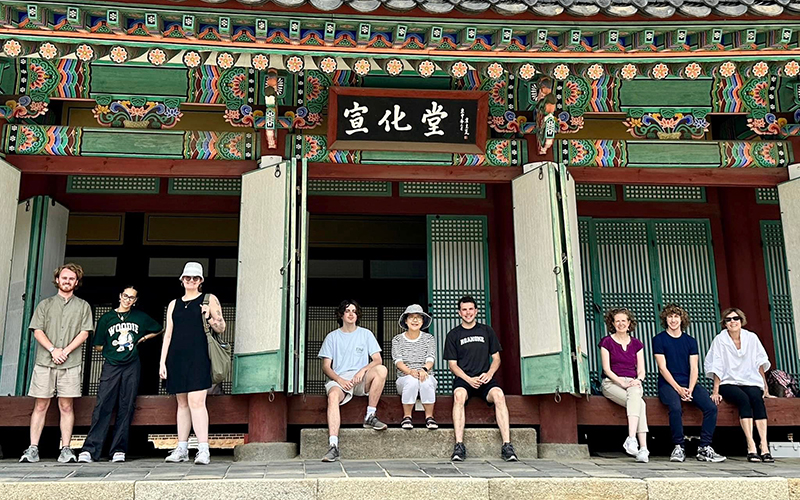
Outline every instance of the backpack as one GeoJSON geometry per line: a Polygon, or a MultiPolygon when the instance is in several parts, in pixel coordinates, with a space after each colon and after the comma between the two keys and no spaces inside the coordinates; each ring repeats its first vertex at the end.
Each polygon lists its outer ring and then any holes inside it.
{"type": "Polygon", "coordinates": [[[775,369],[767,373],[767,383],[769,392],[772,396],[791,398],[800,396],[800,387],[796,378],[782,370],[775,369]]]}

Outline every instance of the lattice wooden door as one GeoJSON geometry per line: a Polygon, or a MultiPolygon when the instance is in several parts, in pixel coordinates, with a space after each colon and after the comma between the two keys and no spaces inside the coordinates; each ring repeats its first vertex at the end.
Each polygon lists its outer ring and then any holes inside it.
{"type": "Polygon", "coordinates": [[[767,278],[771,325],[773,333],[776,358],[775,367],[788,372],[796,376],[800,375],[800,359],[798,359],[798,350],[792,308],[792,298],[789,283],[782,225],[780,220],[765,220],[760,222],[763,253],[767,278]]]}
{"type": "MultiPolygon", "coordinates": [[[[590,369],[593,385],[598,388],[602,370],[597,343],[607,334],[603,318],[606,311],[615,307],[626,307],[632,310],[638,323],[635,334],[645,345],[645,359],[648,376],[645,382],[645,392],[655,396],[657,389],[657,369],[652,350],[652,337],[663,330],[658,315],[664,305],[675,301],[688,311],[692,320],[688,333],[698,339],[701,368],[704,355],[718,331],[719,306],[709,222],[704,220],[600,219],[582,218],[580,222],[581,254],[586,311],[586,329],[595,337],[589,342],[590,354],[590,369]]],[[[710,387],[710,382],[701,375],[700,382],[710,387]]]]}

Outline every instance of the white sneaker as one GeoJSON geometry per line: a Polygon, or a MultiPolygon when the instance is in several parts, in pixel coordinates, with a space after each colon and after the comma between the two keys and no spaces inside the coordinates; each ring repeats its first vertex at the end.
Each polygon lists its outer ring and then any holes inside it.
{"type": "Polygon", "coordinates": [[[649,461],[649,450],[646,448],[640,448],[637,454],[636,455],[636,461],[639,462],[644,463],[648,463],[649,461]]]}
{"type": "Polygon", "coordinates": [[[680,445],[675,445],[670,457],[670,462],[685,462],[685,449],[680,445]]]}
{"type": "Polygon", "coordinates": [[[89,452],[87,451],[82,451],[79,455],[77,461],[80,463],[92,463],[93,461],[91,456],[89,452]]]}
{"type": "Polygon", "coordinates": [[[205,450],[198,450],[195,457],[194,463],[197,465],[208,465],[210,462],[210,452],[205,450]]]}
{"type": "Polygon", "coordinates": [[[115,452],[112,458],[111,462],[125,462],[126,457],[124,452],[115,452]]]}
{"type": "Polygon", "coordinates": [[[173,463],[184,462],[188,461],[189,459],[188,449],[175,448],[165,459],[165,462],[173,463]]]}
{"type": "Polygon", "coordinates": [[[636,456],[639,451],[638,443],[636,438],[630,436],[626,438],[626,439],[623,445],[624,450],[627,454],[632,456],[636,456]]]}

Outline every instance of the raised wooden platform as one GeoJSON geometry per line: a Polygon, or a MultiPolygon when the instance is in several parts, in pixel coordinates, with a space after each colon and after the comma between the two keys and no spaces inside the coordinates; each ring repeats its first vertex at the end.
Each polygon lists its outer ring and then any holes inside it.
{"type": "MultiPolygon", "coordinates": [[[[563,395],[564,403],[552,404],[553,396],[530,396],[508,395],[507,399],[512,426],[535,426],[561,417],[559,407],[574,404],[577,414],[577,425],[592,426],[625,425],[625,409],[601,396],[578,398],[563,395]]],[[[211,425],[248,424],[256,400],[261,405],[280,405],[282,400],[286,400],[286,423],[290,425],[309,426],[324,426],[326,422],[326,398],[322,396],[278,396],[274,403],[265,402],[266,395],[253,395],[211,396],[207,399],[211,425]]],[[[137,409],[133,422],[134,426],[157,425],[175,425],[176,400],[168,396],[139,396],[137,400],[137,409]]],[[[28,427],[34,400],[27,397],[0,397],[0,427],[28,427]]],[[[770,426],[800,426],[800,398],[766,400],[770,426]]],[[[494,424],[494,410],[480,401],[473,401],[465,407],[468,425],[494,424]]],[[[385,422],[396,423],[403,417],[399,396],[384,396],[378,406],[379,415],[385,422]]],[[[646,398],[649,426],[668,426],[667,408],[656,398],[646,398]]],[[[89,426],[95,402],[95,397],[82,397],[75,400],[75,426],[89,426]]],[[[342,424],[355,425],[362,422],[366,399],[345,405],[341,408],[342,424]]],[[[443,396],[438,399],[435,416],[440,424],[451,425],[452,397],[443,396]]],[[[739,426],[736,408],[723,402],[719,407],[718,426],[739,426]]],[[[701,424],[702,414],[693,404],[684,404],[684,424],[690,426],[701,424]]],[[[46,426],[58,426],[58,408],[54,401],[48,412],[46,426]]],[[[421,412],[415,412],[415,420],[423,421],[421,412]]]]}

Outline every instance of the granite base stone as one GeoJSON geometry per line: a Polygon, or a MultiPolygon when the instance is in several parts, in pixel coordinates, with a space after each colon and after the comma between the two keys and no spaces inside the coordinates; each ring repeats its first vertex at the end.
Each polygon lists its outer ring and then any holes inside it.
{"type": "Polygon", "coordinates": [[[260,462],[286,460],[295,459],[298,455],[297,444],[286,442],[273,442],[271,443],[249,443],[241,445],[237,445],[234,449],[234,461],[256,461],[260,462]]]}
{"type": "Polygon", "coordinates": [[[507,479],[489,479],[489,500],[501,500],[529,498],[540,500],[561,500],[567,498],[573,500],[648,500],[647,486],[643,481],[634,479],[600,478],[534,478],[530,479],[511,478],[507,479]]]}
{"type": "MultiPolygon", "coordinates": [[[[453,429],[441,429],[437,430],[417,429],[408,430],[391,428],[384,431],[376,431],[369,429],[340,429],[339,446],[341,458],[358,460],[373,459],[400,459],[404,458],[448,460],[452,454],[454,443],[453,429]]],[[[495,428],[465,429],[464,442],[467,449],[467,459],[499,459],[502,442],[499,430],[495,428]]],[[[329,449],[328,431],[324,428],[318,429],[302,429],[300,440],[300,459],[320,459],[329,449]]],[[[510,437],[519,459],[537,458],[536,430],[532,428],[512,428],[510,437]]]]}
{"type": "Polygon", "coordinates": [[[460,477],[458,478],[374,478],[318,479],[318,485],[317,498],[328,500],[408,500],[412,499],[465,500],[469,499],[482,500],[489,498],[488,480],[460,477]]]}
{"type": "Polygon", "coordinates": [[[0,482],[0,499],[5,500],[53,499],[64,500],[133,500],[135,496],[135,483],[131,481],[58,481],[27,482],[0,482]]]}
{"type": "Polygon", "coordinates": [[[311,500],[317,498],[317,479],[227,479],[221,480],[161,481],[140,481],[135,484],[135,500],[170,500],[201,499],[226,500],[230,499],[241,500],[311,500]]]}
{"type": "Polygon", "coordinates": [[[538,446],[538,458],[554,460],[586,460],[590,458],[588,445],[584,444],[569,444],[547,443],[540,443],[538,446]]]}
{"type": "Polygon", "coordinates": [[[786,478],[775,477],[753,478],[739,478],[735,477],[727,478],[697,478],[646,478],[649,500],[672,500],[686,498],[697,500],[736,499],[782,500],[789,500],[789,485],[786,478]]]}

